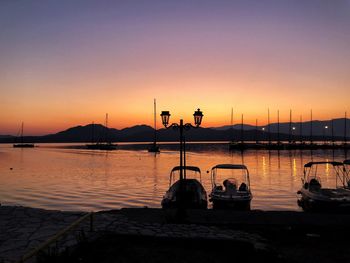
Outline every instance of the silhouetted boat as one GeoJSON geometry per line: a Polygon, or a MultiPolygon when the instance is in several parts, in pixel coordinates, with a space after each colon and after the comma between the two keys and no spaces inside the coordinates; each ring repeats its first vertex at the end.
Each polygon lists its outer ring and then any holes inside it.
{"type": "Polygon", "coordinates": [[[159,153],[160,151],[160,150],[159,146],[155,143],[152,144],[151,143],[148,149],[148,152],[152,152],[159,153]]]}
{"type": "Polygon", "coordinates": [[[157,135],[156,118],[156,99],[154,99],[154,142],[149,146],[148,151],[149,152],[156,152],[156,153],[160,152],[160,149],[158,145],[157,144],[157,135]]]}
{"type": "Polygon", "coordinates": [[[22,121],[21,130],[20,136],[21,140],[21,143],[13,144],[13,147],[16,148],[33,148],[34,146],[34,144],[30,143],[24,143],[23,134],[24,128],[24,124],[22,121]]]}
{"type": "Polygon", "coordinates": [[[105,142],[100,142],[94,143],[94,122],[92,125],[92,143],[90,144],[86,144],[86,148],[92,150],[116,150],[117,148],[117,144],[115,144],[111,143],[111,142],[108,135],[108,114],[106,114],[105,126],[106,128],[105,137],[105,142]]]}
{"type": "Polygon", "coordinates": [[[326,161],[322,162],[310,162],[304,165],[304,174],[302,180],[302,188],[297,192],[299,196],[298,205],[303,208],[304,211],[311,211],[334,212],[332,211],[341,212],[350,212],[350,191],[346,189],[347,185],[347,181],[344,172],[344,165],[340,162],[335,162],[326,161]],[[317,165],[331,165],[336,175],[335,180],[335,188],[326,188],[322,187],[321,180],[317,175],[317,165]]]}
{"type": "MultiPolygon", "coordinates": [[[[172,184],[174,180],[176,172],[180,172],[180,166],[175,166],[172,170],[170,174],[170,178],[169,189],[165,194],[161,203],[162,208],[180,208],[205,209],[207,208],[207,195],[205,190],[200,181],[194,178],[190,179],[186,179],[178,180],[172,184]]],[[[199,168],[194,166],[186,166],[182,168],[184,173],[188,171],[194,172],[194,174],[198,174],[201,179],[201,172],[199,168]]]]}
{"type": "Polygon", "coordinates": [[[116,144],[108,143],[98,143],[94,144],[87,144],[86,147],[87,149],[100,150],[113,150],[117,149],[117,145],[116,144]]]}
{"type": "Polygon", "coordinates": [[[225,209],[250,210],[250,205],[252,198],[252,194],[250,190],[250,185],[249,172],[246,166],[241,164],[218,164],[211,169],[211,173],[212,191],[209,196],[210,200],[213,204],[213,209],[225,209]],[[218,170],[240,170],[242,173],[242,179],[240,183],[236,178],[226,178],[221,185],[218,181],[218,170]]]}

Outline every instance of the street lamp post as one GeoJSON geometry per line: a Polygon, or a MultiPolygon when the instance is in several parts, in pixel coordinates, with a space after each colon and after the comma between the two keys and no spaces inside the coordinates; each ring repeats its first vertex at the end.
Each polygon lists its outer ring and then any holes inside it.
{"type": "Polygon", "coordinates": [[[171,115],[169,111],[162,111],[160,115],[162,119],[162,123],[166,129],[172,128],[175,130],[179,130],[180,150],[180,180],[186,179],[186,175],[185,171],[184,166],[186,163],[186,157],[184,153],[185,151],[185,145],[184,134],[183,136],[184,131],[188,130],[192,128],[199,128],[199,125],[200,127],[202,121],[203,115],[202,110],[201,112],[199,108],[193,114],[194,118],[194,122],[195,126],[190,123],[183,124],[183,119],[180,119],[180,123],[172,123],[170,126],[169,123],[170,117],[171,115]]]}

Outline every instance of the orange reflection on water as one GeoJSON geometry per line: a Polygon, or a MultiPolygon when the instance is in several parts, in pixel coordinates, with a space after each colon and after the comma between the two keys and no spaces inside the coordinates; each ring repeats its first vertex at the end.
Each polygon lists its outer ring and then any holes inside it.
{"type": "MultiPolygon", "coordinates": [[[[143,151],[135,151],[119,150],[111,152],[97,152],[85,150],[63,148],[59,145],[45,145],[32,149],[16,149],[9,145],[0,145],[0,199],[2,204],[31,206],[52,209],[93,211],[126,207],[160,207],[160,202],[169,185],[169,175],[172,168],[179,163],[179,155],[177,151],[162,148],[162,152],[156,155],[143,151]]],[[[251,187],[253,194],[252,209],[278,210],[285,209],[298,210],[295,194],[301,185],[298,176],[302,174],[303,166],[297,166],[303,155],[296,155],[292,160],[289,151],[281,151],[281,153],[262,151],[228,152],[225,144],[221,148],[214,145],[187,152],[187,165],[196,165],[202,170],[202,182],[208,194],[211,190],[210,170],[215,165],[225,163],[245,164],[249,169],[251,177],[251,187]],[[267,163],[266,154],[269,154],[269,163],[267,163]]],[[[326,152],[319,152],[316,158],[326,160],[330,153],[326,152]]],[[[328,165],[325,171],[330,180],[335,180],[330,173],[330,169],[328,165]]],[[[342,152],[337,152],[334,156],[340,160],[345,157],[342,152]]],[[[312,156],[304,156],[304,161],[308,162],[312,156]]]]}

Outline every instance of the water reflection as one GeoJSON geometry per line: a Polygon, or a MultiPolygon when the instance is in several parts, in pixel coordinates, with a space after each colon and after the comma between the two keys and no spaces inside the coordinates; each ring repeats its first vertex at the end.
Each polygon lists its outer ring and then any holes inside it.
{"type": "MultiPolygon", "coordinates": [[[[159,154],[155,154],[144,151],[120,150],[112,152],[100,152],[76,149],[40,147],[33,149],[16,149],[1,145],[0,172],[0,203],[5,204],[14,204],[52,209],[77,210],[82,210],[86,211],[127,207],[160,207],[161,198],[169,186],[169,174],[171,169],[178,164],[178,151],[174,150],[164,150],[159,154]]],[[[347,158],[347,153],[343,150],[318,150],[268,151],[256,150],[229,152],[226,147],[218,145],[211,145],[204,148],[197,144],[188,147],[187,158],[187,165],[196,165],[202,170],[202,182],[208,193],[211,191],[210,174],[204,173],[217,164],[224,163],[242,163],[248,166],[251,176],[251,186],[253,194],[252,209],[280,210],[284,209],[299,210],[296,204],[296,192],[300,188],[303,166],[306,162],[324,160],[342,161],[347,158]]],[[[327,184],[333,184],[334,176],[330,168],[325,166],[323,182],[327,184]]]]}

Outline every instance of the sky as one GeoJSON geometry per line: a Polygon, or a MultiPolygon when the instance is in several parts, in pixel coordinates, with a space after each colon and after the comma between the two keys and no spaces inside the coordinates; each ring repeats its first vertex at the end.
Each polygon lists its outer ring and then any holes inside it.
{"type": "Polygon", "coordinates": [[[203,127],[230,125],[231,107],[234,112],[234,123],[239,122],[244,113],[244,122],[254,124],[257,118],[259,124],[267,123],[267,111],[269,107],[272,121],[276,121],[278,109],[281,122],[289,120],[289,110],[293,109],[293,119],[297,122],[302,114],[304,120],[310,120],[310,108],[315,119],[326,119],[343,117],[346,110],[350,116],[349,98],[350,84],[350,1],[309,0],[291,1],[270,0],[216,1],[153,1],[25,0],[1,0],[0,5],[0,134],[17,134],[23,120],[26,135],[38,135],[57,132],[73,126],[105,122],[105,114],[109,113],[109,127],[122,128],[140,124],[153,125],[153,98],[157,99],[158,117],[161,110],[170,110],[172,122],[178,122],[181,117],[186,122],[193,122],[193,113],[198,107],[204,112],[203,127]]]}

